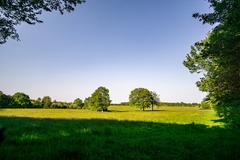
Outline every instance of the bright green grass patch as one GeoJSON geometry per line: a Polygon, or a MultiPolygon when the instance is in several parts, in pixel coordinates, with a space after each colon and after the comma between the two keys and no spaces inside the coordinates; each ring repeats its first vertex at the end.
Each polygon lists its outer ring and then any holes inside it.
{"type": "Polygon", "coordinates": [[[210,110],[200,110],[194,107],[162,107],[154,111],[147,111],[143,112],[127,106],[111,106],[109,112],[95,112],[83,110],[57,109],[4,109],[0,110],[0,125],[6,128],[6,138],[0,146],[0,160],[35,160],[57,160],[61,159],[92,160],[102,160],[106,159],[121,160],[149,160],[153,159],[170,160],[223,160],[227,159],[232,160],[240,160],[240,130],[225,128],[219,123],[213,122],[219,120],[215,115],[214,111],[210,110]]]}
{"type": "Polygon", "coordinates": [[[28,117],[37,118],[45,118],[78,119],[102,119],[119,120],[140,121],[170,123],[187,124],[192,123],[209,125],[211,126],[215,125],[219,125],[222,123],[217,123],[215,122],[218,118],[213,110],[202,110],[197,107],[159,107],[153,111],[149,110],[144,111],[140,111],[135,108],[128,106],[109,106],[109,112],[98,112],[85,110],[67,109],[4,109],[0,110],[0,116],[28,117]]]}

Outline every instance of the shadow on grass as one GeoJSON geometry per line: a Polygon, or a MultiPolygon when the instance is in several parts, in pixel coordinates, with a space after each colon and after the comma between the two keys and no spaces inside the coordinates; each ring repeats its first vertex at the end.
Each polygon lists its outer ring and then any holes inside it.
{"type": "Polygon", "coordinates": [[[217,120],[212,120],[213,122],[217,123],[221,122],[219,123],[224,123],[228,122],[224,119],[215,119],[217,120]]]}
{"type": "Polygon", "coordinates": [[[0,147],[0,159],[25,159],[23,160],[42,159],[46,160],[55,159],[112,159],[117,160],[124,159],[157,159],[170,160],[174,159],[181,160],[195,159],[196,160],[204,160],[209,159],[213,160],[226,159],[240,159],[240,130],[226,129],[218,127],[213,127],[209,128],[209,126],[192,124],[186,125],[146,122],[121,121],[100,119],[82,120],[50,119],[18,118],[6,117],[0,117],[0,124],[6,128],[6,138],[0,147]]]}

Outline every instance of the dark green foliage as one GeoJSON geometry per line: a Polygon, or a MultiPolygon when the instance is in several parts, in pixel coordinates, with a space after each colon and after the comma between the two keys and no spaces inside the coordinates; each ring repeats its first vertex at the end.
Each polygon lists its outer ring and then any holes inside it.
{"type": "Polygon", "coordinates": [[[5,132],[4,134],[5,130],[5,129],[0,127],[0,146],[3,141],[4,141],[5,137],[5,132]]]}
{"type": "MultiPolygon", "coordinates": [[[[167,106],[174,107],[172,106],[177,107],[195,107],[200,105],[197,103],[191,103],[177,102],[158,102],[157,101],[156,106],[167,106]]],[[[112,104],[110,105],[119,106],[129,106],[129,102],[122,102],[118,104],[112,104]]]]}
{"type": "Polygon", "coordinates": [[[40,160],[67,159],[98,160],[108,159],[117,160],[148,160],[152,159],[161,160],[240,160],[240,130],[227,128],[204,126],[206,125],[190,124],[183,125],[177,124],[168,124],[148,122],[138,122],[122,121],[94,119],[90,120],[73,120],[22,118],[0,117],[0,124],[7,128],[6,132],[7,136],[0,146],[0,160],[8,160],[12,159],[17,160],[40,160]]]}
{"type": "Polygon", "coordinates": [[[211,109],[212,107],[211,106],[211,102],[209,101],[203,101],[203,103],[202,101],[200,105],[201,109],[211,109]]]}
{"type": "Polygon", "coordinates": [[[121,102],[120,105],[128,106],[129,104],[129,102],[121,102]]]}
{"type": "Polygon", "coordinates": [[[22,107],[24,108],[31,107],[32,105],[31,101],[29,96],[23,93],[19,92],[15,93],[12,97],[12,98],[14,106],[22,107]]]}
{"type": "Polygon", "coordinates": [[[151,96],[152,100],[151,98],[152,112],[153,110],[154,105],[156,105],[160,102],[160,98],[158,94],[155,92],[151,91],[152,98],[151,96]]]}
{"type": "Polygon", "coordinates": [[[31,25],[42,22],[43,21],[39,19],[39,15],[41,15],[43,11],[50,12],[55,11],[59,11],[62,15],[65,11],[70,12],[74,10],[74,7],[78,4],[85,2],[85,0],[1,0],[0,3],[0,44],[2,44],[6,42],[8,38],[17,39],[18,41],[19,37],[19,36],[16,30],[16,26],[24,22],[31,25]]]}
{"type": "Polygon", "coordinates": [[[210,101],[212,105],[214,105],[218,115],[224,118],[231,125],[240,127],[240,56],[239,52],[240,50],[240,0],[209,0],[210,4],[213,9],[213,13],[201,14],[197,13],[193,15],[196,19],[197,18],[204,23],[217,24],[215,28],[208,34],[207,38],[197,43],[191,48],[191,52],[187,56],[184,65],[189,68],[190,72],[194,73],[194,72],[198,73],[202,72],[204,76],[197,83],[197,85],[201,91],[204,91],[209,93],[207,98],[209,103],[210,101]]]}
{"type": "Polygon", "coordinates": [[[72,108],[72,103],[65,102],[61,102],[54,100],[51,104],[51,106],[49,108],[63,109],[72,108]]]}
{"type": "Polygon", "coordinates": [[[63,109],[66,109],[67,107],[64,103],[58,102],[53,102],[49,108],[63,109]]]}
{"type": "Polygon", "coordinates": [[[91,108],[91,97],[86,97],[88,98],[85,98],[84,103],[83,109],[84,107],[84,109],[88,109],[91,108]]]}
{"type": "Polygon", "coordinates": [[[71,108],[82,109],[84,105],[81,99],[79,98],[77,98],[77,100],[76,98],[70,107],[71,108]]]}
{"type": "Polygon", "coordinates": [[[11,107],[12,103],[12,101],[11,96],[5,95],[1,90],[0,93],[0,108],[7,107],[11,107]]]}
{"type": "Polygon", "coordinates": [[[32,100],[33,108],[42,108],[43,106],[41,98],[39,98],[35,100],[32,100]]]}
{"type": "Polygon", "coordinates": [[[60,109],[73,108],[82,108],[83,104],[81,100],[77,99],[76,100],[75,104],[70,103],[66,102],[52,101],[50,97],[48,96],[43,97],[43,99],[39,98],[35,100],[36,99],[32,99],[30,100],[29,96],[23,93],[17,92],[19,93],[14,94],[12,97],[4,94],[4,93],[0,91],[0,108],[40,108],[56,108],[60,109]]]}
{"type": "Polygon", "coordinates": [[[142,88],[137,88],[132,91],[131,92],[129,96],[129,101],[130,105],[131,105],[135,106],[144,111],[145,108],[149,108],[152,104],[153,102],[153,98],[152,94],[148,89],[142,88]]]}
{"type": "Polygon", "coordinates": [[[176,107],[195,107],[200,105],[197,103],[191,103],[177,102],[159,102],[158,101],[157,106],[168,106],[173,107],[171,106],[176,107]]]}
{"type": "Polygon", "coordinates": [[[52,104],[52,101],[50,97],[48,96],[46,96],[42,98],[42,104],[44,108],[50,108],[52,104]]]}
{"type": "Polygon", "coordinates": [[[106,88],[104,87],[100,87],[96,89],[89,99],[87,99],[87,102],[86,107],[87,105],[89,109],[99,111],[107,111],[109,106],[110,106],[111,100],[110,101],[109,90],[106,88]]]}

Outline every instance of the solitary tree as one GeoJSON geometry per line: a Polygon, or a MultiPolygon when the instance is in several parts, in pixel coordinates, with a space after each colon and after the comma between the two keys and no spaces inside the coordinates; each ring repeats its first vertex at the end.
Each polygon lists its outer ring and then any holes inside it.
{"type": "Polygon", "coordinates": [[[131,92],[129,96],[129,101],[130,105],[132,105],[138,107],[139,109],[144,111],[145,108],[149,108],[152,105],[153,101],[152,95],[150,91],[148,89],[142,88],[137,88],[132,91],[131,92]]]}
{"type": "Polygon", "coordinates": [[[50,97],[48,96],[46,96],[42,98],[42,104],[44,108],[50,108],[52,104],[52,101],[50,97]]]}
{"type": "Polygon", "coordinates": [[[38,23],[42,23],[42,20],[39,19],[39,15],[41,15],[43,11],[50,12],[55,11],[59,11],[62,15],[65,11],[69,12],[73,11],[75,6],[84,2],[86,1],[84,0],[1,0],[0,3],[0,44],[2,44],[6,42],[8,38],[10,38],[19,40],[19,36],[16,30],[16,26],[24,22],[32,25],[38,23]]]}
{"type": "Polygon", "coordinates": [[[205,39],[196,43],[191,47],[191,51],[187,56],[185,62],[184,60],[184,65],[189,69],[191,73],[198,73],[202,72],[203,76],[197,83],[197,85],[201,91],[207,92],[208,94],[207,102],[214,106],[219,116],[224,118],[227,123],[232,125],[240,127],[240,55],[239,53],[240,49],[240,0],[208,0],[213,10],[213,13],[207,13],[201,14],[197,13],[192,16],[202,21],[200,22],[211,24],[211,25],[215,24],[214,29],[209,33],[205,39]]]}
{"type": "Polygon", "coordinates": [[[107,111],[109,106],[110,106],[111,100],[110,101],[109,90],[107,88],[103,87],[98,87],[100,88],[97,88],[91,96],[90,101],[91,109],[99,111],[107,111]]]}
{"type": "Polygon", "coordinates": [[[31,107],[32,105],[31,101],[29,96],[23,93],[19,92],[18,92],[16,93],[12,96],[12,97],[14,105],[21,107],[31,107]]]}

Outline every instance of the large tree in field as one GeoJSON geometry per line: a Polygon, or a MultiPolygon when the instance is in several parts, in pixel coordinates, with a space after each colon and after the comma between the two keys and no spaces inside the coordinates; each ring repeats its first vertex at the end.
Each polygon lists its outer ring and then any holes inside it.
{"type": "Polygon", "coordinates": [[[193,73],[202,73],[203,77],[197,82],[197,85],[201,91],[209,93],[205,99],[213,105],[214,105],[218,115],[224,118],[228,124],[235,126],[240,126],[240,0],[208,0],[210,4],[213,9],[213,13],[208,13],[202,14],[196,13],[192,15],[201,21],[201,22],[211,24],[211,25],[215,24],[214,28],[208,35],[204,40],[198,42],[193,46],[191,48],[191,52],[187,56],[184,65],[193,73]]]}
{"type": "Polygon", "coordinates": [[[18,107],[25,107],[23,108],[27,107],[31,107],[32,105],[31,101],[29,96],[23,93],[19,92],[15,93],[12,97],[14,106],[15,104],[17,108],[18,107]]]}
{"type": "Polygon", "coordinates": [[[91,96],[89,100],[90,105],[89,103],[91,109],[93,110],[100,111],[107,111],[109,106],[110,106],[111,100],[110,101],[109,90],[107,88],[103,87],[98,87],[100,88],[97,88],[91,96]]]}
{"type": "Polygon", "coordinates": [[[75,6],[84,2],[86,1],[84,0],[0,0],[0,44],[2,44],[6,42],[8,38],[16,39],[19,40],[19,36],[16,30],[16,26],[24,22],[28,24],[31,24],[42,23],[42,20],[39,19],[39,15],[41,15],[43,11],[51,12],[54,11],[59,11],[62,15],[65,11],[69,12],[73,11],[75,6]]]}
{"type": "Polygon", "coordinates": [[[146,108],[152,107],[151,106],[153,102],[153,99],[152,94],[148,89],[142,88],[137,88],[132,91],[131,92],[129,96],[129,101],[130,105],[138,107],[139,109],[144,111],[145,107],[146,108]]]}

